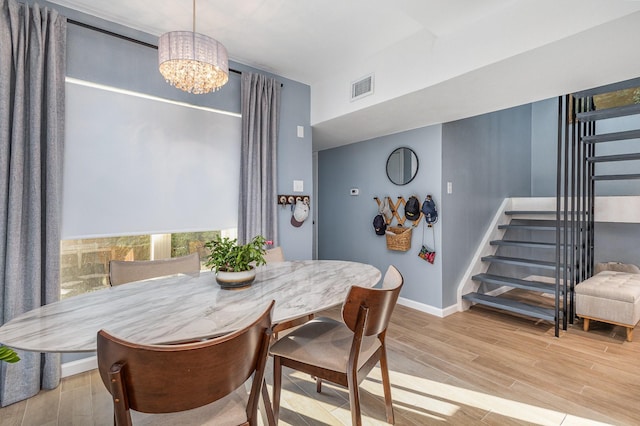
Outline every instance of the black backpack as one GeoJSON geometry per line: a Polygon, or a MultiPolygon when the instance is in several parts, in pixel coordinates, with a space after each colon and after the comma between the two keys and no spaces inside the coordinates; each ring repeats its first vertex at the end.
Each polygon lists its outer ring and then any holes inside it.
{"type": "Polygon", "coordinates": [[[420,216],[420,202],[416,196],[411,196],[406,203],[404,210],[406,219],[413,221],[417,220],[420,216]]]}
{"type": "Polygon", "coordinates": [[[431,195],[427,195],[425,201],[423,202],[421,210],[429,227],[436,223],[438,219],[438,215],[435,203],[431,195]]]}

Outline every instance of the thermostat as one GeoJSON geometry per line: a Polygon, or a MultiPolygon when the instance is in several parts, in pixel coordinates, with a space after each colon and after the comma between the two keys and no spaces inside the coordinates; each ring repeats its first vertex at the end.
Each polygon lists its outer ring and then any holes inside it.
{"type": "Polygon", "coordinates": [[[357,188],[351,188],[350,191],[350,195],[355,196],[359,195],[359,189],[357,188]]]}

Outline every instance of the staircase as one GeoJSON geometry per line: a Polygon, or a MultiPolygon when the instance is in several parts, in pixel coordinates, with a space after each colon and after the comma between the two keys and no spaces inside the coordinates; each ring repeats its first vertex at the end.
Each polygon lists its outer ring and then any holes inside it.
{"type": "MultiPolygon", "coordinates": [[[[593,275],[594,263],[596,196],[596,183],[601,182],[640,180],[640,129],[623,128],[619,131],[597,133],[595,122],[637,115],[636,127],[640,127],[640,103],[620,106],[604,106],[602,99],[620,97],[620,91],[640,87],[640,78],[565,96],[559,99],[558,120],[557,195],[552,204],[548,200],[525,203],[525,208],[509,209],[499,213],[509,218],[507,222],[494,225],[501,237],[488,241],[489,248],[480,248],[478,252],[485,252],[470,267],[465,279],[474,283],[461,285],[461,299],[471,304],[480,304],[531,317],[554,322],[556,338],[561,325],[566,330],[568,321],[572,323],[575,315],[574,285],[593,275]],[[505,297],[504,293],[515,288],[546,295],[552,299],[552,308],[530,302],[528,297],[521,298],[505,297]],[[595,148],[606,143],[607,150],[595,148]]],[[[599,211],[616,209],[603,206],[607,201],[600,201],[599,211]]],[[[637,184],[630,195],[640,195],[637,184]]]]}
{"type": "Polygon", "coordinates": [[[556,264],[555,260],[556,244],[555,240],[556,230],[556,212],[547,210],[507,210],[503,213],[509,218],[509,223],[496,226],[504,231],[502,239],[490,240],[489,245],[495,248],[495,254],[482,256],[480,260],[486,264],[487,272],[475,274],[470,278],[478,284],[478,290],[462,296],[463,300],[484,305],[519,314],[554,322],[556,317],[555,309],[496,295],[514,288],[556,296],[555,282],[556,264]]]}

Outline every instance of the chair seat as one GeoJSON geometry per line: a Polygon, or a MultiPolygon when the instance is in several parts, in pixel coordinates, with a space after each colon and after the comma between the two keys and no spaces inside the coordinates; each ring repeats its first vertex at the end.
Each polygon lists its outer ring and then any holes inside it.
{"type": "Polygon", "coordinates": [[[252,386],[250,381],[241,386],[235,391],[221,399],[210,404],[190,410],[175,413],[155,414],[149,414],[131,410],[131,417],[134,425],[172,426],[180,424],[191,425],[232,426],[236,426],[247,422],[247,415],[246,410],[249,394],[246,388],[252,386]]]}
{"type": "MultiPolygon", "coordinates": [[[[325,317],[319,317],[306,323],[280,339],[272,345],[270,351],[272,355],[279,356],[304,363],[311,364],[330,370],[343,373],[347,372],[349,355],[353,340],[353,333],[344,323],[325,317]]],[[[381,345],[380,340],[375,336],[363,337],[358,368],[362,366],[381,345]]]]}

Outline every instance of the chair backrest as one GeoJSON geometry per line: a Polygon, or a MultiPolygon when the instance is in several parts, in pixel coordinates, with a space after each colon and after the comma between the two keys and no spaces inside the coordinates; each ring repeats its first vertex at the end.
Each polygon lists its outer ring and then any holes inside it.
{"type": "Polygon", "coordinates": [[[392,265],[390,265],[387,270],[383,279],[382,288],[395,288],[399,284],[403,282],[403,277],[396,267],[392,265]]]}
{"type": "Polygon", "coordinates": [[[285,259],[282,248],[279,246],[271,249],[266,250],[266,252],[264,256],[264,258],[267,264],[275,262],[283,262],[286,260],[285,259]]]}
{"type": "Polygon", "coordinates": [[[176,274],[180,273],[191,274],[198,274],[200,270],[200,261],[198,253],[193,253],[185,256],[175,258],[146,261],[121,261],[113,260],[109,262],[109,275],[110,285],[113,286],[135,281],[176,274]]]}
{"type": "Polygon", "coordinates": [[[352,286],[342,307],[342,316],[345,323],[352,331],[356,331],[356,325],[361,305],[368,309],[367,319],[363,334],[366,336],[377,335],[386,330],[401,290],[403,283],[403,278],[399,271],[393,266],[390,266],[383,281],[384,285],[382,289],[352,286]]]}
{"type": "MultiPolygon", "coordinates": [[[[264,312],[250,325],[236,332],[217,338],[200,342],[172,345],[142,345],[120,339],[103,330],[99,331],[97,337],[98,368],[103,382],[114,398],[123,400],[114,402],[114,414],[128,418],[128,409],[149,413],[165,413],[183,411],[209,404],[228,395],[244,383],[254,374],[249,404],[256,406],[252,409],[255,414],[265,368],[271,331],[271,314],[275,302],[273,300],[264,312]]],[[[247,407],[247,416],[251,408],[247,407]]]]}

